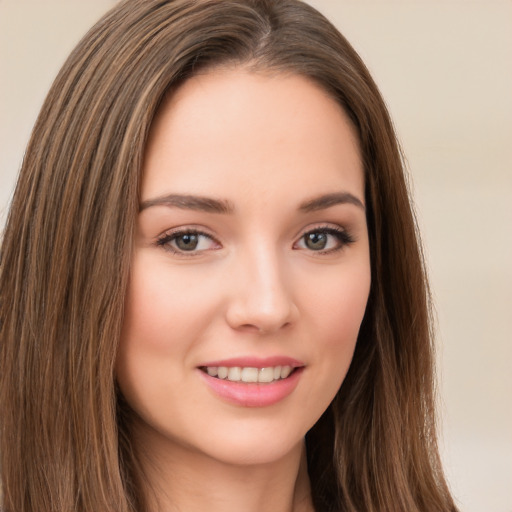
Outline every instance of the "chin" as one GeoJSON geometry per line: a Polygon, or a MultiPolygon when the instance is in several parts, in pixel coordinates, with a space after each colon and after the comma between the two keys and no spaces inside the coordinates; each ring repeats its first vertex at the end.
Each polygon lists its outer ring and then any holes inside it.
{"type": "Polygon", "coordinates": [[[279,440],[272,441],[264,436],[254,442],[241,442],[231,443],[223,449],[219,446],[214,450],[210,450],[209,457],[216,461],[227,465],[240,466],[259,466],[273,464],[288,458],[289,457],[299,457],[302,452],[303,438],[293,444],[279,440]]]}

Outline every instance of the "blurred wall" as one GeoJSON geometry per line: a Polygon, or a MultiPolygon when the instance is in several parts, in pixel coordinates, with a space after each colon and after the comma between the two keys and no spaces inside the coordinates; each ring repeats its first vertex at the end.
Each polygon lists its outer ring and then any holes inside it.
{"type": "MultiPolygon", "coordinates": [[[[366,62],[386,98],[409,163],[419,221],[422,229],[438,316],[440,402],[442,435],[441,448],[450,484],[464,512],[512,512],[512,236],[512,2],[508,0],[310,0],[312,4],[327,15],[349,39],[366,62]]],[[[91,24],[115,2],[111,0],[0,0],[0,222],[2,226],[24,149],[40,105],[63,60],[91,24]]]]}

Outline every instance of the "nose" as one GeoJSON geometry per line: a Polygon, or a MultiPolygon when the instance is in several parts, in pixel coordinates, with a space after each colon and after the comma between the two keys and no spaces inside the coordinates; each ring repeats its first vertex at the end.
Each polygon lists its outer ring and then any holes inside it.
{"type": "Polygon", "coordinates": [[[284,262],[280,261],[276,251],[262,249],[249,251],[246,257],[241,257],[229,279],[231,280],[231,293],[226,315],[227,322],[233,329],[263,333],[272,333],[291,325],[298,319],[298,309],[294,301],[291,279],[287,278],[284,262]]]}

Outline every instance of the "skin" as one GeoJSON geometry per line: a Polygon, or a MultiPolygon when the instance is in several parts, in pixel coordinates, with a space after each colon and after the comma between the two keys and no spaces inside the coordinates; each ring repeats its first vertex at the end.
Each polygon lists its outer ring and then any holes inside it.
{"type": "Polygon", "coordinates": [[[121,391],[135,413],[134,439],[153,492],[155,510],[218,511],[308,511],[312,509],[305,459],[304,436],[329,405],[343,381],[351,361],[370,286],[369,248],[364,205],[364,178],[356,134],[341,107],[319,87],[301,76],[257,73],[238,68],[215,70],[189,80],[162,105],[153,125],[145,156],[139,214],[124,324],[117,365],[117,376],[121,391]],[[206,362],[247,356],[256,357],[290,356],[304,365],[292,394],[269,406],[249,407],[224,400],[207,385],[199,367],[206,362]],[[229,214],[169,204],[162,198],[170,194],[205,197],[222,201],[229,214]],[[201,231],[195,250],[181,250],[184,231],[201,231]],[[333,204],[324,204],[308,210],[300,207],[312,199],[339,192],[333,204]],[[305,241],[305,232],[326,242],[321,250],[305,241]],[[341,240],[328,229],[342,231],[341,240]]]}

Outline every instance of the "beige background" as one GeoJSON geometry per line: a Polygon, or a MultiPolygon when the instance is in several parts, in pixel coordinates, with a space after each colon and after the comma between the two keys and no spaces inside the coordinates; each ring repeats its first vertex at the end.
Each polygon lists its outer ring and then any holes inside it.
{"type": "MultiPolygon", "coordinates": [[[[463,512],[512,512],[512,174],[512,2],[508,0],[400,0],[311,0],[312,4],[324,12],[350,40],[368,64],[389,105],[411,169],[420,224],[422,228],[439,320],[439,367],[442,451],[450,483],[463,512]]],[[[30,130],[50,83],[67,54],[89,26],[115,2],[111,0],[0,0],[0,228],[4,223],[6,210],[30,130]]]]}

